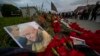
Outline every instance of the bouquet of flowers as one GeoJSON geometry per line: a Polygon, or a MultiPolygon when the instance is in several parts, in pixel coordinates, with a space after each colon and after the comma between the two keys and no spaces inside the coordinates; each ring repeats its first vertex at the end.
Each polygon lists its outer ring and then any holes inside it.
{"type": "Polygon", "coordinates": [[[77,34],[77,32],[75,32],[75,31],[70,33],[70,35],[75,37],[80,38],[85,40],[87,45],[91,48],[95,50],[100,53],[100,47],[99,49],[100,45],[100,41],[97,39],[100,39],[100,30],[96,30],[96,32],[94,32],[94,33],[89,30],[85,30],[84,28],[78,27],[80,26],[76,23],[71,23],[70,26],[72,29],[76,30],[81,32],[81,34],[77,34]]]}
{"type": "Polygon", "coordinates": [[[39,18],[39,21],[37,21],[52,37],[53,35],[53,39],[52,40],[47,47],[44,52],[38,53],[38,56],[85,56],[82,52],[78,51],[73,48],[73,40],[69,37],[71,36],[83,39],[86,41],[86,45],[87,44],[92,48],[98,51],[99,53],[100,51],[100,47],[99,49],[100,45],[99,47],[100,41],[97,41],[97,39],[100,39],[99,36],[100,38],[100,30],[98,30],[94,33],[89,30],[85,30],[85,29],[80,27],[77,23],[73,23],[73,22],[68,25],[67,23],[67,27],[68,26],[67,28],[62,22],[59,21],[62,20],[57,17],[52,17],[52,14],[50,18],[49,16],[48,18],[48,13],[46,19],[44,16],[39,18]],[[63,35],[62,37],[59,36],[62,31],[64,31],[68,33],[68,36],[63,35]],[[49,20],[47,19],[49,18],[49,20]]]}
{"type": "Polygon", "coordinates": [[[40,53],[38,53],[38,56],[48,56],[46,55],[51,56],[85,56],[83,53],[77,50],[73,49],[73,41],[69,36],[65,36],[59,37],[59,35],[55,35],[54,37],[47,47],[45,51],[46,52],[40,53]],[[70,45],[71,48],[69,48],[70,45]],[[69,45],[69,46],[68,47],[68,45],[69,45]]]}

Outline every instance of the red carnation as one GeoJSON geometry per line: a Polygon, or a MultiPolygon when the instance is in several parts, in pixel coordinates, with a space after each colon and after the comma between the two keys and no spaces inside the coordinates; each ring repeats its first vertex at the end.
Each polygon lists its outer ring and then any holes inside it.
{"type": "Polygon", "coordinates": [[[78,51],[74,50],[73,49],[70,53],[70,56],[86,56],[84,54],[78,51]]]}
{"type": "Polygon", "coordinates": [[[76,23],[71,23],[70,26],[72,29],[78,30],[80,28],[78,24],[76,23]]]}
{"type": "Polygon", "coordinates": [[[66,38],[63,37],[63,39],[62,37],[60,41],[62,44],[66,43],[66,38]]]}
{"type": "Polygon", "coordinates": [[[77,35],[77,33],[76,32],[72,32],[71,31],[70,36],[76,37],[77,35]]]}
{"type": "Polygon", "coordinates": [[[56,20],[54,20],[54,22],[52,24],[55,34],[56,33],[60,32],[61,30],[60,22],[56,20]]]}
{"type": "Polygon", "coordinates": [[[68,39],[67,37],[68,41],[69,41],[73,43],[73,39],[69,37],[68,39]]]}
{"type": "Polygon", "coordinates": [[[95,34],[99,37],[100,37],[100,30],[96,30],[95,34]]]}
{"type": "Polygon", "coordinates": [[[69,53],[64,46],[61,46],[57,48],[57,52],[58,52],[60,56],[69,56],[69,53]]]}
{"type": "Polygon", "coordinates": [[[51,50],[47,50],[46,49],[45,54],[44,56],[54,56],[54,54],[52,50],[50,49],[51,50]]]}
{"type": "Polygon", "coordinates": [[[50,42],[48,46],[48,48],[54,48],[60,45],[61,44],[57,41],[54,41],[54,40],[50,42]]]}
{"type": "Polygon", "coordinates": [[[86,32],[83,33],[79,36],[83,39],[88,40],[90,39],[90,34],[86,32]]]}
{"type": "Polygon", "coordinates": [[[60,40],[58,35],[55,35],[53,38],[54,41],[56,41],[60,40]]]}
{"type": "Polygon", "coordinates": [[[50,43],[49,42],[48,48],[54,48],[61,45],[60,40],[58,35],[55,35],[50,43]]]}
{"type": "Polygon", "coordinates": [[[96,34],[100,34],[100,30],[96,30],[95,34],[96,32],[96,34]]]}

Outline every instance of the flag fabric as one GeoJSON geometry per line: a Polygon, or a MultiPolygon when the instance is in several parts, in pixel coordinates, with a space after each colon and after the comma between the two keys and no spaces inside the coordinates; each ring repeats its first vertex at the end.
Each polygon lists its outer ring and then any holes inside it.
{"type": "Polygon", "coordinates": [[[57,9],[53,2],[51,2],[51,10],[57,12],[57,9]]]}
{"type": "Polygon", "coordinates": [[[30,17],[30,10],[28,4],[27,5],[26,15],[27,13],[27,15],[25,16],[30,17]]]}
{"type": "Polygon", "coordinates": [[[42,3],[41,8],[42,11],[43,9],[44,3],[42,3]]]}

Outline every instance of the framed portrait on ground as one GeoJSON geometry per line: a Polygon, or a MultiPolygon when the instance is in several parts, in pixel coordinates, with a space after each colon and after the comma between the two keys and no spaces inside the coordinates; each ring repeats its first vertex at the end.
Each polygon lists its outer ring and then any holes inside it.
{"type": "Polygon", "coordinates": [[[34,21],[32,22],[30,22],[21,24],[8,26],[4,27],[5,30],[12,38],[18,45],[19,47],[28,49],[36,52],[40,52],[44,51],[51,40],[52,38],[39,24],[34,21]]]}

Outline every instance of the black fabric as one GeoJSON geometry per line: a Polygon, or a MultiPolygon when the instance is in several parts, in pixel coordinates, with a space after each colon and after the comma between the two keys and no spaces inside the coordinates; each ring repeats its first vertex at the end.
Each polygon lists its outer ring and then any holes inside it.
{"type": "Polygon", "coordinates": [[[27,49],[17,48],[0,48],[0,56],[36,56],[36,53],[28,50],[27,49]]]}
{"type": "Polygon", "coordinates": [[[99,56],[95,51],[87,46],[83,45],[74,45],[74,49],[78,50],[84,53],[85,53],[86,56],[99,56]]]}
{"type": "MultiPolygon", "coordinates": [[[[37,53],[34,52],[26,49],[18,48],[0,48],[0,56],[36,56],[37,53]]],[[[85,55],[86,56],[100,56],[100,55],[96,55],[98,54],[94,52],[95,51],[86,46],[82,45],[74,45],[74,49],[78,50],[79,51],[84,53],[85,55]]]]}

